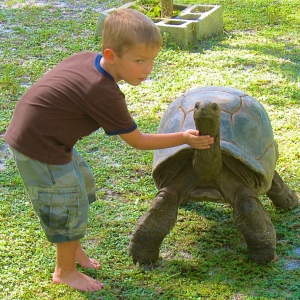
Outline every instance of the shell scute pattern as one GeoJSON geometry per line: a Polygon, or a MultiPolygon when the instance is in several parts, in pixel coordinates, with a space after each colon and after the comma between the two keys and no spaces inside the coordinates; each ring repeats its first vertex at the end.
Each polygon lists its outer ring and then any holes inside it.
{"type": "MultiPolygon", "coordinates": [[[[221,109],[221,124],[220,131],[222,152],[234,157],[242,162],[255,172],[257,172],[263,176],[265,183],[262,188],[264,190],[268,188],[273,175],[276,162],[278,156],[277,149],[277,145],[274,140],[272,128],[267,113],[261,104],[255,99],[243,92],[232,88],[222,87],[208,87],[191,90],[172,102],[164,114],[159,127],[158,132],[162,133],[182,131],[189,129],[195,128],[193,117],[194,104],[198,101],[209,100],[218,104],[221,109]]],[[[153,170],[163,167],[176,158],[176,154],[184,149],[190,148],[187,144],[172,148],[158,150],[154,152],[153,170]]]]}

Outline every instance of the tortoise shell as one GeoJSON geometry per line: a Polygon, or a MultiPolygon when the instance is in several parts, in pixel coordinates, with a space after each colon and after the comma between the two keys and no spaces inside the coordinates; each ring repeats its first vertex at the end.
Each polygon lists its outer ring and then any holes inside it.
{"type": "MultiPolygon", "coordinates": [[[[220,140],[221,152],[233,157],[241,162],[251,170],[257,173],[262,180],[258,190],[259,195],[266,192],[270,188],[278,155],[277,144],[274,139],[273,132],[267,113],[261,104],[255,99],[244,92],[228,87],[219,87],[213,86],[209,87],[198,88],[188,91],[171,103],[162,117],[157,133],[162,133],[181,132],[195,128],[193,116],[195,103],[209,100],[218,104],[221,109],[220,140]]],[[[182,157],[182,151],[186,152],[186,155],[193,155],[194,150],[186,144],[171,148],[155,150],[154,155],[152,175],[157,187],[161,186],[160,185],[158,173],[164,168],[168,168],[171,164],[178,163],[178,153],[182,157]]]]}

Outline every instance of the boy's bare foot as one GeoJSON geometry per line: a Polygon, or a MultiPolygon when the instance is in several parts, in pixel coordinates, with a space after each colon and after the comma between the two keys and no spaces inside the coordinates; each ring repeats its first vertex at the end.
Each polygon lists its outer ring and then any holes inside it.
{"type": "Polygon", "coordinates": [[[89,258],[81,247],[78,247],[76,250],[75,260],[79,263],[81,267],[86,268],[98,269],[101,267],[98,261],[94,259],[89,258]]]}
{"type": "Polygon", "coordinates": [[[100,269],[101,267],[98,261],[94,259],[88,258],[88,260],[87,261],[83,261],[81,262],[77,260],[76,260],[80,265],[81,267],[85,268],[100,269]]]}
{"type": "Polygon", "coordinates": [[[86,292],[94,292],[99,290],[103,288],[104,284],[87,276],[75,269],[75,270],[69,273],[62,275],[57,269],[53,274],[53,283],[58,284],[65,284],[78,290],[86,292]]]}

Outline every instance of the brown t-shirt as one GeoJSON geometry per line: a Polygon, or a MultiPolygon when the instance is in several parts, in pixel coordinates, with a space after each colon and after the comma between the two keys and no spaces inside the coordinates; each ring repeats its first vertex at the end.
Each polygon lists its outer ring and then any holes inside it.
{"type": "Polygon", "coordinates": [[[119,89],[112,76],[100,66],[100,54],[89,52],[82,52],[67,58],[47,73],[26,92],[17,103],[11,122],[5,134],[5,140],[12,147],[25,155],[42,162],[49,164],[66,164],[72,160],[72,148],[79,139],[102,127],[107,135],[113,135],[132,132],[137,127],[127,108],[124,95],[119,89]]]}

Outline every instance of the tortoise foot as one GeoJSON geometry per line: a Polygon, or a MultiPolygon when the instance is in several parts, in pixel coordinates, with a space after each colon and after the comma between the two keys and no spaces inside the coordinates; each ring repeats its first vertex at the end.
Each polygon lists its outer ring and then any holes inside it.
{"type": "Polygon", "coordinates": [[[299,201],[298,197],[296,193],[290,189],[288,187],[283,181],[277,172],[275,171],[272,182],[272,185],[270,189],[267,193],[267,195],[271,200],[274,204],[276,206],[280,208],[288,209],[292,209],[298,206],[299,205],[299,201]]]}
{"type": "Polygon", "coordinates": [[[167,190],[169,189],[161,189],[158,193],[151,207],[138,221],[135,229],[132,235],[129,247],[129,252],[133,259],[133,263],[147,264],[155,262],[159,256],[159,249],[162,242],[165,237],[176,223],[178,210],[178,197],[167,190]]]}
{"type": "Polygon", "coordinates": [[[242,186],[237,191],[234,206],[234,214],[236,225],[243,235],[246,241],[248,247],[248,251],[250,259],[260,264],[266,264],[274,260],[276,256],[276,235],[274,227],[267,213],[253,190],[247,187],[242,186]]]}
{"type": "Polygon", "coordinates": [[[252,249],[248,247],[248,252],[249,258],[253,261],[258,264],[265,265],[278,260],[278,257],[275,250],[269,249],[252,249]]]}
{"type": "Polygon", "coordinates": [[[129,253],[133,260],[134,265],[135,264],[139,263],[141,265],[149,265],[157,261],[159,257],[159,245],[153,246],[155,245],[147,245],[139,243],[134,242],[130,242],[129,247],[129,253]]]}
{"type": "Polygon", "coordinates": [[[268,192],[267,195],[271,200],[274,204],[276,206],[280,208],[287,209],[292,209],[296,208],[299,204],[299,200],[297,194],[293,191],[286,187],[286,189],[282,190],[283,191],[279,194],[268,192]]]}

